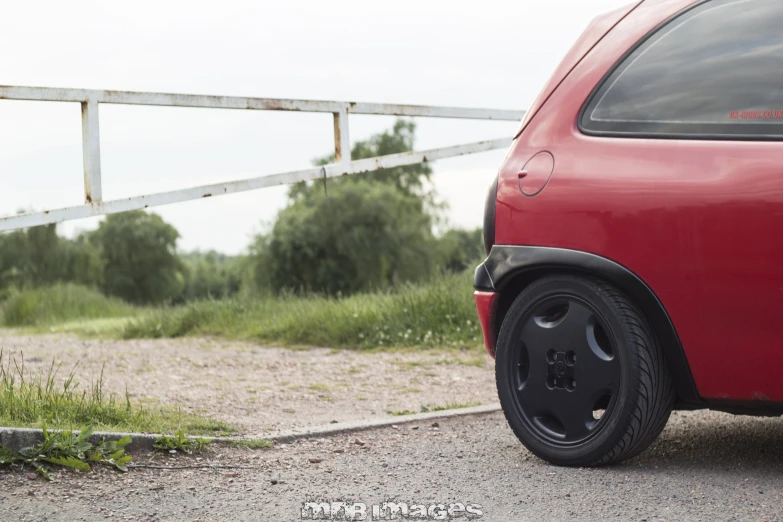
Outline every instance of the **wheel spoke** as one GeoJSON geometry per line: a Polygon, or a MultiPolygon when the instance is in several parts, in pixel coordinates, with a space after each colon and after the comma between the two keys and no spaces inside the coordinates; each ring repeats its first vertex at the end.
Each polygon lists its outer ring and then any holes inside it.
{"type": "Polygon", "coordinates": [[[539,368],[531,368],[531,371],[524,385],[517,388],[517,393],[520,404],[525,411],[534,411],[539,408],[542,397],[546,397],[547,392],[551,391],[546,387],[546,381],[544,377],[544,370],[539,368]]]}
{"type": "Polygon", "coordinates": [[[563,351],[573,350],[580,351],[588,347],[585,333],[588,325],[594,314],[588,307],[581,303],[576,301],[570,301],[568,311],[562,321],[557,325],[556,329],[559,330],[560,342],[563,351]]]}
{"type": "Polygon", "coordinates": [[[594,318],[594,324],[586,333],[586,346],[580,351],[574,368],[579,375],[579,382],[580,392],[592,397],[603,390],[616,388],[619,382],[620,370],[618,358],[613,355],[615,350],[611,346],[608,336],[603,335],[604,339],[596,340],[596,332],[605,328],[594,318]],[[603,345],[603,348],[595,346],[597,344],[603,345]],[[612,358],[607,358],[610,353],[612,358]]]}
{"type": "Polygon", "coordinates": [[[576,386],[580,393],[588,395],[594,395],[602,390],[614,389],[619,382],[620,369],[618,360],[605,361],[594,356],[588,355],[577,360],[575,370],[578,376],[576,386]]]}
{"type": "Polygon", "coordinates": [[[535,393],[532,388],[527,388],[519,394],[522,407],[531,414],[530,416],[538,427],[548,433],[554,438],[562,440],[573,440],[581,438],[588,434],[590,430],[588,423],[592,418],[592,406],[578,394],[561,389],[546,390],[542,393],[535,393]]]}
{"type": "Polygon", "coordinates": [[[558,419],[565,429],[565,435],[566,439],[577,440],[587,435],[590,431],[587,424],[588,420],[592,419],[592,410],[587,404],[583,396],[578,393],[572,393],[566,392],[570,396],[559,402],[559,406],[553,413],[558,419]]]}
{"type": "Polygon", "coordinates": [[[560,333],[556,328],[544,327],[535,322],[535,318],[531,318],[526,324],[522,332],[522,338],[528,348],[531,358],[538,358],[535,356],[546,356],[546,351],[559,344],[560,333]]]}
{"type": "Polygon", "coordinates": [[[585,333],[590,319],[593,315],[589,308],[582,304],[571,300],[567,305],[567,310],[564,315],[550,322],[547,317],[542,315],[532,315],[525,325],[522,331],[522,338],[530,349],[538,353],[545,353],[551,349],[557,351],[583,351],[589,348],[585,333]]]}

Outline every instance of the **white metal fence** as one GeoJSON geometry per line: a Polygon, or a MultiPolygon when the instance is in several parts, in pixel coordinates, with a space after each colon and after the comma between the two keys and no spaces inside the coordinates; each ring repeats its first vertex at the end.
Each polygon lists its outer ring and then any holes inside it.
{"type": "Polygon", "coordinates": [[[523,118],[525,111],[330,101],[278,99],[75,89],[0,86],[0,99],[16,100],[71,102],[82,104],[82,122],[84,182],[85,204],[77,206],[39,211],[0,218],[0,232],[105,214],[115,213],[161,205],[258,189],[271,186],[359,173],[425,162],[508,147],[510,137],[427,150],[409,152],[350,161],[349,114],[518,121],[523,118]],[[292,111],[333,113],[334,119],[335,164],[307,169],[107,201],[102,198],[99,119],[99,104],[114,104],[257,110],[292,111]]]}

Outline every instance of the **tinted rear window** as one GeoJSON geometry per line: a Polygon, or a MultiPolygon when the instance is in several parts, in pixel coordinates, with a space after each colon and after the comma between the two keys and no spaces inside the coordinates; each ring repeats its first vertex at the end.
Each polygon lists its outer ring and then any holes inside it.
{"type": "Polygon", "coordinates": [[[584,131],[616,135],[647,135],[664,137],[783,138],[783,0],[710,0],[690,9],[662,27],[622,61],[603,83],[588,103],[580,121],[584,131]]]}

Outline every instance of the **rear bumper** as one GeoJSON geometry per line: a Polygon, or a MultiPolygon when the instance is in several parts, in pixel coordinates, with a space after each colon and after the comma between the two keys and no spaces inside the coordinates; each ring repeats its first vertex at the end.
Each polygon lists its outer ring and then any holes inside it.
{"type": "Polygon", "coordinates": [[[494,323],[495,315],[497,293],[494,292],[478,291],[473,292],[479,319],[483,333],[485,347],[490,356],[495,357],[496,340],[494,323]]]}

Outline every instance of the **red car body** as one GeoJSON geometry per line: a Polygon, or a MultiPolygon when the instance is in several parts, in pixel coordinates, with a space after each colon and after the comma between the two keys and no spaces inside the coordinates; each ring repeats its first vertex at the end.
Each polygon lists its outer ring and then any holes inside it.
{"type": "Polygon", "coordinates": [[[676,383],[679,408],[708,407],[730,411],[767,413],[783,403],[783,238],[783,144],[777,140],[628,137],[593,135],[580,129],[581,113],[597,87],[641,40],[666,21],[698,2],[694,0],[644,0],[597,19],[572,49],[529,112],[501,168],[485,231],[494,254],[477,270],[475,298],[488,352],[494,354],[496,338],[508,304],[535,275],[552,270],[587,272],[608,279],[636,299],[654,327],[676,383]],[[507,247],[532,247],[536,250],[510,250],[494,255],[507,247]],[[500,272],[506,280],[501,288],[495,279],[500,272]],[[552,157],[540,160],[542,151],[552,157]]]}

